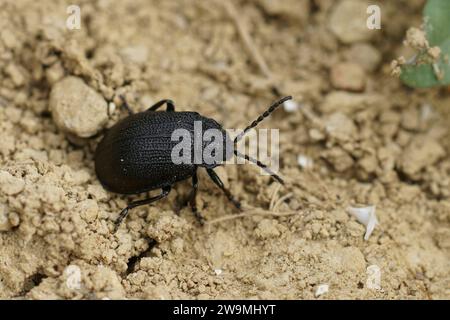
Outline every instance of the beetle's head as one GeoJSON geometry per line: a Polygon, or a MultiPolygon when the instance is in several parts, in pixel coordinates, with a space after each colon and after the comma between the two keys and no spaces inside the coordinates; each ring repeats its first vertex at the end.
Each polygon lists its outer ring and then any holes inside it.
{"type": "Polygon", "coordinates": [[[232,159],[234,155],[234,144],[228,133],[222,127],[222,126],[215,121],[210,119],[211,123],[207,123],[203,138],[203,146],[202,150],[203,154],[203,162],[201,166],[206,168],[211,169],[224,164],[228,160],[232,159]]]}
{"type": "Polygon", "coordinates": [[[284,183],[282,179],[266,165],[260,162],[260,161],[238,151],[237,144],[245,135],[250,130],[255,127],[286,101],[292,99],[292,96],[287,96],[275,102],[263,113],[232,140],[226,131],[214,119],[208,119],[205,126],[207,129],[203,137],[203,162],[201,166],[211,169],[223,164],[234,156],[244,159],[255,164],[272,176],[277,181],[282,184],[284,183]]]}

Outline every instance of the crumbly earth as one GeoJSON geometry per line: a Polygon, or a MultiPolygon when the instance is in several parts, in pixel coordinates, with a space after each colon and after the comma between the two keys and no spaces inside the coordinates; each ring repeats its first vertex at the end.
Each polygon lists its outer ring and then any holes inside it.
{"type": "Polygon", "coordinates": [[[390,62],[398,56],[411,54],[402,42],[408,28],[420,26],[423,0],[379,1],[382,8],[382,30],[366,30],[348,19],[366,7],[365,1],[351,0],[251,0],[234,2],[240,20],[272,74],[270,79],[259,68],[240,36],[234,20],[219,1],[188,0],[78,1],[81,11],[81,30],[66,29],[68,0],[0,0],[0,297],[35,299],[203,299],[226,298],[289,299],[450,299],[450,97],[446,88],[422,91],[405,88],[391,73],[390,62]],[[239,215],[202,171],[197,205],[208,222],[203,228],[197,224],[189,208],[178,208],[190,189],[189,181],[178,184],[167,200],[133,210],[116,234],[112,233],[114,219],[131,198],[104,191],[95,175],[92,158],[103,129],[127,114],[119,108],[118,94],[125,94],[132,107],[140,111],[162,98],[173,98],[179,110],[194,110],[218,120],[227,128],[242,128],[263,111],[275,98],[270,88],[275,84],[283,94],[292,94],[301,107],[293,112],[279,110],[261,126],[280,129],[280,173],[288,182],[281,188],[251,165],[228,166],[218,172],[246,209],[239,215]],[[346,212],[347,206],[375,205],[379,223],[368,240],[363,240],[365,227],[346,212]],[[87,104],[74,92],[78,88],[93,98],[87,104]],[[49,105],[53,88],[57,89],[55,109],[49,105]],[[61,80],[68,77],[80,78],[66,87],[61,80]],[[320,295],[315,292],[322,285],[328,285],[328,291],[320,295]],[[92,111],[100,106],[103,114],[92,111]]]}

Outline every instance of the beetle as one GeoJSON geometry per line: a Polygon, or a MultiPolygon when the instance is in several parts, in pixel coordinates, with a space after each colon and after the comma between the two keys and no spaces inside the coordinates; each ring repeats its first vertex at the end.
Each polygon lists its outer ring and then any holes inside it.
{"type": "Polygon", "coordinates": [[[122,95],[123,106],[128,110],[129,116],[119,121],[108,129],[96,148],[95,155],[95,172],[102,185],[109,191],[121,194],[138,194],[147,192],[152,190],[161,189],[161,193],[155,196],[129,203],[120,213],[115,223],[115,232],[131,208],[149,204],[168,196],[173,185],[177,182],[192,178],[192,190],[186,202],[190,204],[192,210],[199,222],[203,224],[203,219],[197,209],[195,201],[198,187],[197,168],[204,167],[212,180],[224,193],[236,208],[240,209],[241,205],[232,195],[215,172],[214,168],[223,164],[233,156],[243,158],[257,165],[270,174],[272,178],[283,184],[283,180],[260,161],[238,151],[236,147],[237,142],[251,129],[255,127],[286,101],[293,98],[288,96],[276,101],[262,114],[232,140],[222,126],[214,120],[190,111],[176,112],[174,102],[168,99],[161,100],[143,112],[133,113],[122,95]],[[193,134],[196,120],[200,122],[205,129],[216,129],[222,134],[223,140],[219,141],[202,142],[201,151],[210,146],[214,143],[226,151],[220,161],[193,163],[185,163],[175,164],[172,158],[172,151],[178,141],[173,141],[172,134],[176,129],[183,129],[193,134]],[[166,111],[157,110],[166,104],[166,111]],[[233,148],[225,148],[231,144],[233,148]]]}

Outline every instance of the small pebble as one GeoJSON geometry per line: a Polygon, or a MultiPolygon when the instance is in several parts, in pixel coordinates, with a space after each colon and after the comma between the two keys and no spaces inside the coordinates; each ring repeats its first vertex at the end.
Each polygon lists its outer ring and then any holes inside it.
{"type": "Polygon", "coordinates": [[[357,64],[361,66],[365,71],[372,72],[377,69],[382,59],[381,53],[373,46],[369,44],[365,43],[356,43],[345,53],[347,60],[357,64]]]}
{"type": "Polygon", "coordinates": [[[7,206],[3,204],[0,204],[0,231],[7,231],[11,230],[11,226],[12,227],[8,218],[8,213],[7,206]]]}
{"type": "Polygon", "coordinates": [[[344,91],[337,90],[329,93],[325,98],[321,106],[320,105],[320,110],[325,113],[330,113],[334,112],[339,111],[343,112],[347,114],[353,114],[357,111],[365,108],[369,106],[378,105],[382,103],[383,97],[379,95],[373,94],[367,94],[355,93],[344,91]]]}
{"type": "Polygon", "coordinates": [[[366,12],[368,4],[363,1],[353,0],[342,0],[336,4],[331,13],[329,20],[329,28],[340,41],[347,44],[363,41],[368,41],[376,34],[376,30],[372,30],[367,27],[367,20],[368,16],[366,12]]]}
{"type": "Polygon", "coordinates": [[[334,113],[329,115],[324,118],[325,129],[329,136],[335,139],[342,141],[352,141],[357,136],[358,130],[354,122],[350,117],[343,113],[339,112],[334,113]]]}
{"type": "Polygon", "coordinates": [[[419,173],[424,169],[431,166],[446,155],[445,149],[441,146],[439,142],[432,138],[428,137],[417,137],[411,141],[411,143],[404,149],[400,158],[398,161],[398,167],[406,176],[412,179],[416,179],[419,173]]]}
{"type": "Polygon", "coordinates": [[[315,292],[315,296],[318,297],[328,292],[329,290],[329,285],[327,284],[322,284],[318,286],[315,292]]]}
{"type": "Polygon", "coordinates": [[[381,270],[379,266],[377,265],[371,265],[367,267],[366,271],[367,275],[366,286],[368,289],[375,290],[381,290],[381,270]]]}
{"type": "Polygon", "coordinates": [[[108,105],[108,112],[110,115],[113,114],[116,109],[116,104],[114,102],[110,102],[108,105]]]}
{"type": "Polygon", "coordinates": [[[91,199],[86,199],[78,204],[78,207],[80,211],[82,216],[86,222],[92,222],[97,218],[99,210],[98,205],[96,201],[91,199]]]}
{"type": "Polygon", "coordinates": [[[7,195],[15,195],[23,191],[24,187],[25,187],[25,183],[22,179],[12,176],[9,172],[5,171],[0,171],[0,191],[7,195]]]}
{"type": "Polygon", "coordinates": [[[292,100],[288,100],[283,103],[284,110],[289,113],[297,111],[299,108],[300,107],[298,103],[292,100]]]}
{"type": "Polygon", "coordinates": [[[52,88],[50,99],[50,108],[55,122],[60,129],[66,132],[85,138],[95,135],[103,126],[108,121],[107,107],[107,103],[100,94],[85,84],[81,78],[71,76],[63,79],[55,84],[52,88]]]}
{"type": "Polygon", "coordinates": [[[313,160],[310,158],[304,155],[299,155],[297,159],[299,165],[304,169],[311,168],[313,165],[313,160]]]}
{"type": "Polygon", "coordinates": [[[366,76],[365,72],[363,68],[357,64],[353,63],[346,62],[344,63],[339,63],[333,66],[331,70],[331,82],[334,88],[339,89],[355,92],[360,92],[364,91],[366,84],[366,76]]]}
{"type": "Polygon", "coordinates": [[[131,47],[126,47],[121,50],[120,53],[121,55],[125,60],[139,64],[143,64],[147,62],[148,61],[149,51],[148,53],[148,48],[144,46],[129,46],[131,47]]]}

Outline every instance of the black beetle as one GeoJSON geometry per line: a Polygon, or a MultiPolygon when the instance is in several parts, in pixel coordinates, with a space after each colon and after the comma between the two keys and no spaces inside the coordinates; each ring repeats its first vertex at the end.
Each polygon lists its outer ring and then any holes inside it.
{"type": "MultiPolygon", "coordinates": [[[[131,202],[121,212],[116,221],[116,230],[130,209],[138,206],[145,205],[166,197],[169,193],[174,183],[191,178],[193,188],[188,200],[195,215],[202,223],[202,217],[197,211],[195,200],[198,182],[197,175],[197,168],[202,167],[206,168],[208,175],[219,188],[223,190],[228,199],[240,210],[240,204],[233,197],[213,169],[217,166],[222,164],[234,155],[243,158],[261,167],[279,182],[283,183],[282,179],[259,161],[237,151],[236,146],[237,142],[250,130],[286,101],[293,97],[288,96],[274,103],[261,115],[246,128],[232,141],[222,126],[212,119],[204,117],[196,112],[175,112],[175,107],[173,101],[167,99],[159,101],[144,112],[133,113],[122,96],[124,105],[128,110],[130,115],[117,123],[108,130],[98,145],[95,154],[95,169],[98,179],[107,190],[122,194],[138,194],[157,189],[163,190],[159,195],[142,200],[131,202]],[[223,144],[223,150],[228,150],[224,154],[222,162],[191,164],[175,164],[172,159],[172,151],[177,142],[172,140],[172,133],[177,129],[183,129],[194,133],[194,121],[200,121],[205,129],[218,129],[223,135],[223,141],[209,142],[223,144]],[[167,106],[166,111],[156,111],[163,105],[167,106]],[[231,153],[229,148],[224,148],[231,142],[232,146],[231,153]]],[[[202,148],[206,148],[209,144],[203,143],[202,148]]]]}

